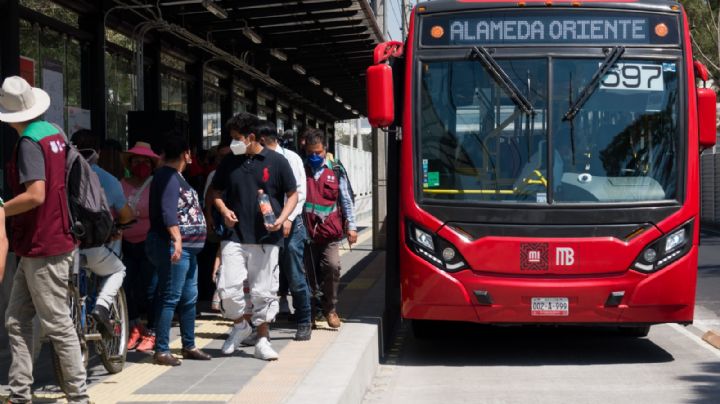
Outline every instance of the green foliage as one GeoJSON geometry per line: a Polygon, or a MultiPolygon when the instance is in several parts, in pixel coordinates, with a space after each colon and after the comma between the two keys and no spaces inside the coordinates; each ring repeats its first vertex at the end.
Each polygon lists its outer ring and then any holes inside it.
{"type": "Polygon", "coordinates": [[[688,15],[691,29],[694,56],[708,67],[710,73],[715,82],[720,82],[720,47],[719,43],[720,39],[720,7],[718,1],[708,0],[679,0],[683,5],[688,15]]]}

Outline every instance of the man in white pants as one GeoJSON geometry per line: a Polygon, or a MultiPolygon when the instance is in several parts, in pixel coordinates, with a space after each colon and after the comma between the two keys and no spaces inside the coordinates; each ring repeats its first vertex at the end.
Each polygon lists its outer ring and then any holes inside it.
{"type": "Polygon", "coordinates": [[[252,323],[256,326],[259,338],[255,346],[255,358],[272,361],[278,358],[269,341],[269,323],[273,321],[278,311],[278,262],[280,246],[283,242],[282,227],[297,203],[296,181],[289,164],[283,156],[262,146],[254,132],[259,119],[252,114],[241,113],[230,119],[226,125],[233,139],[230,147],[232,154],[223,159],[213,179],[213,202],[230,230],[221,245],[222,265],[217,285],[225,316],[235,322],[221,351],[226,354],[232,354],[242,340],[251,335],[252,329],[243,316],[247,305],[243,290],[243,281],[248,281],[252,306],[252,323]],[[276,219],[274,223],[265,223],[258,204],[258,193],[261,189],[268,197],[276,219]]]}
{"type": "MultiPolygon", "coordinates": [[[[88,269],[97,275],[103,278],[102,286],[98,294],[95,306],[91,313],[97,323],[99,331],[107,338],[112,337],[114,332],[114,327],[110,320],[110,308],[120,288],[122,287],[126,268],[120,257],[121,249],[121,236],[117,235],[115,240],[103,246],[84,249],[80,250],[80,266],[88,269]]],[[[93,170],[97,174],[109,205],[119,223],[125,224],[134,220],[133,212],[128,205],[119,180],[97,165],[99,145],[99,138],[88,129],[82,129],[72,134],[72,142],[89,162],[93,170]]]]}

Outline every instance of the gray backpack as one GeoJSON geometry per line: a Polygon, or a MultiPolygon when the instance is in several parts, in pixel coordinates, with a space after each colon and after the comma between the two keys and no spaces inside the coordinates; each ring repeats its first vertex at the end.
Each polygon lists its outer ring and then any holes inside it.
{"type": "MultiPolygon", "coordinates": [[[[67,197],[71,227],[71,232],[79,243],[81,249],[97,247],[106,243],[114,232],[114,220],[98,177],[88,161],[75,146],[70,143],[63,131],[59,128],[66,141],[66,165],[65,169],[67,197]]],[[[94,156],[98,155],[93,151],[94,156]]]]}

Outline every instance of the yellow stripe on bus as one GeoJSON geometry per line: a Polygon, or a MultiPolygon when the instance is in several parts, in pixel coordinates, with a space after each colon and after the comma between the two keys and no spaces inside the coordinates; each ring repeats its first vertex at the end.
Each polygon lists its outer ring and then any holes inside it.
{"type": "Polygon", "coordinates": [[[424,189],[423,192],[433,194],[513,194],[516,192],[513,190],[496,190],[490,189],[472,190],[450,189],[424,189]]]}

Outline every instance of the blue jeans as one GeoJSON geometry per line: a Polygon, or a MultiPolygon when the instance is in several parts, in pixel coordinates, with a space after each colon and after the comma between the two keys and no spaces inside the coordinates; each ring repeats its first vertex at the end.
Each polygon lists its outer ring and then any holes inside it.
{"type": "Polygon", "coordinates": [[[157,269],[158,277],[158,297],[155,305],[156,313],[156,339],[155,352],[170,352],[169,345],[169,336],[173,315],[177,308],[179,318],[182,344],[183,348],[191,349],[195,347],[195,329],[196,305],[198,293],[197,284],[197,261],[195,255],[183,249],[180,261],[172,264],[170,258],[174,249],[167,237],[163,237],[151,232],[146,241],[146,252],[157,269]]]}
{"type": "Polygon", "coordinates": [[[294,221],[290,235],[284,240],[285,246],[281,259],[281,263],[280,268],[282,273],[287,279],[292,296],[296,319],[298,324],[310,324],[311,320],[310,297],[310,290],[307,281],[304,268],[304,245],[306,237],[306,231],[301,217],[299,215],[294,221]]]}

